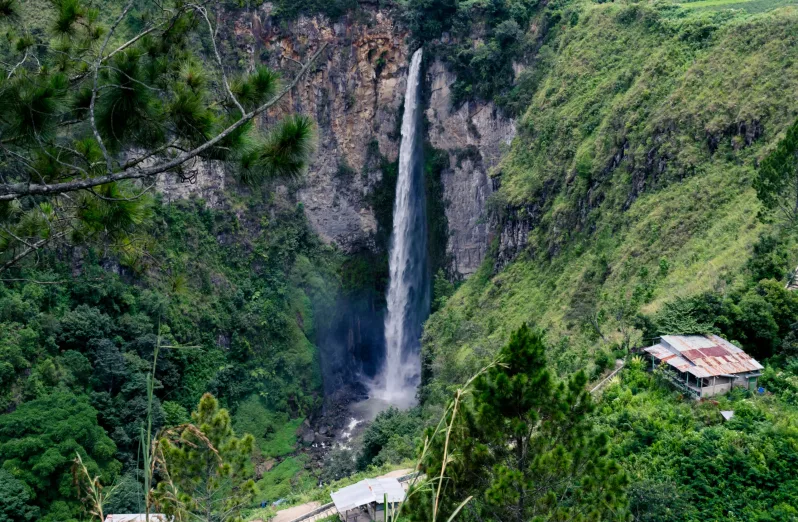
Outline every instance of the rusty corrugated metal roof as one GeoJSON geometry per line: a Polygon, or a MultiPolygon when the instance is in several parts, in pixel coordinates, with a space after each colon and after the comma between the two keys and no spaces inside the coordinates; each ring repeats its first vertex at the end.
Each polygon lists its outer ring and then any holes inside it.
{"type": "Polygon", "coordinates": [[[713,334],[684,336],[678,335],[670,335],[662,336],[660,344],[644,349],[659,360],[668,364],[681,372],[687,372],[700,378],[713,376],[730,375],[759,371],[763,369],[762,365],[739,348],[718,336],[713,334]]]}

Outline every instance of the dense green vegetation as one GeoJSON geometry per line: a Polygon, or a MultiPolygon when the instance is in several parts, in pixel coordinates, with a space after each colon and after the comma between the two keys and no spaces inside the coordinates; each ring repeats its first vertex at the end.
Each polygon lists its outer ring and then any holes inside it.
{"type": "Polygon", "coordinates": [[[497,362],[479,374],[473,385],[473,397],[464,397],[458,392],[454,405],[443,417],[447,425],[446,436],[429,427],[425,438],[431,442],[422,459],[421,470],[429,477],[444,476],[440,481],[432,480],[432,487],[421,487],[411,498],[407,512],[410,520],[425,521],[452,516],[467,502],[464,512],[459,518],[465,520],[586,520],[622,520],[625,503],[626,476],[612,459],[607,458],[608,438],[605,433],[594,431],[590,416],[594,408],[590,393],[585,389],[587,375],[579,371],[567,382],[557,382],[548,369],[542,335],[524,325],[512,335],[510,341],[499,353],[497,362]]]}
{"type": "Polygon", "coordinates": [[[277,20],[292,20],[303,14],[310,15],[321,13],[331,19],[336,20],[348,12],[358,7],[358,0],[277,0],[274,4],[274,15],[277,20]]]}
{"type": "MultiPolygon", "coordinates": [[[[591,367],[598,356],[639,343],[653,331],[638,316],[652,317],[667,302],[709,293],[735,309],[712,312],[730,321],[725,330],[712,318],[713,325],[758,354],[767,355],[778,341],[772,322],[764,317],[772,344],[755,339],[753,310],[776,307],[779,296],[758,283],[763,278],[782,282],[795,261],[792,234],[756,219],[761,207],[752,186],[757,164],[793,121],[797,108],[780,103],[796,82],[789,67],[795,47],[780,51],[784,42],[796,37],[796,11],[787,9],[754,16],[737,13],[698,13],[671,6],[579,4],[579,19],[550,45],[558,53],[558,66],[548,69],[519,125],[519,136],[497,172],[502,185],[490,204],[499,228],[530,228],[525,246],[497,245],[492,257],[427,324],[425,348],[439,384],[462,381],[496,352],[512,330],[530,319],[545,328],[556,348],[549,353],[559,374],[591,367]],[[736,322],[748,315],[749,326],[736,322]]],[[[775,328],[783,337],[791,319],[786,313],[775,328]]]]}
{"type": "MultiPolygon", "coordinates": [[[[501,185],[490,203],[491,218],[506,234],[494,244],[485,265],[446,300],[427,323],[424,336],[424,401],[430,413],[469,377],[494,359],[512,332],[528,320],[546,329],[548,363],[560,378],[570,378],[583,369],[593,381],[605,374],[615,358],[627,358],[630,348],[651,344],[653,337],[667,333],[717,333],[737,343],[768,366],[760,382],[769,392],[763,396],[738,391],[716,402],[694,403],[678,394],[634,358],[604,392],[589,422],[610,437],[609,454],[626,471],[628,510],[634,520],[793,520],[797,514],[793,489],[795,420],[797,299],[785,286],[797,260],[791,214],[795,207],[794,124],[798,108],[789,96],[798,82],[794,74],[795,46],[783,47],[798,38],[798,20],[795,9],[720,10],[670,4],[573,2],[556,7],[562,15],[555,30],[540,34],[530,51],[535,81],[519,82],[524,102],[518,137],[494,174],[501,185]],[[509,243],[506,238],[523,230],[524,244],[509,243]],[[735,410],[735,417],[724,424],[718,410],[735,410]]],[[[487,484],[473,499],[487,501],[487,484]]],[[[419,2],[430,9],[449,3],[419,2]]]]}
{"type": "MultiPolygon", "coordinates": [[[[241,183],[213,208],[198,200],[166,203],[136,183],[101,184],[68,197],[28,192],[4,178],[2,194],[22,194],[0,210],[0,521],[74,521],[88,518],[87,493],[76,477],[75,456],[111,493],[104,512],[142,512],[142,430],[149,417],[159,437],[155,498],[169,513],[229,512],[228,520],[238,520],[244,508],[276,500],[327,500],[330,490],[419,457],[429,478],[447,465],[438,503],[436,481],[421,489],[403,516],[422,521],[457,513],[460,520],[607,519],[646,521],[798,520],[796,483],[798,406],[798,294],[784,287],[796,262],[796,187],[798,11],[781,0],[670,2],[411,0],[392,6],[408,26],[412,45],[422,44],[456,73],[455,102],[491,100],[517,119],[518,136],[494,173],[497,187],[486,215],[498,234],[483,267],[462,285],[448,271],[442,177],[448,157],[425,146],[425,173],[435,311],[425,327],[422,405],[409,411],[386,410],[348,447],[331,452],[323,468],[297,449],[297,433],[320,406],[323,393],[317,342],[347,318],[379,313],[384,292],[397,167],[371,148],[368,163],[384,174],[367,198],[378,219],[377,250],[346,258],[318,241],[292,196],[261,182],[275,174],[298,175],[307,158],[310,121],[294,118],[269,137],[246,125],[203,159],[224,159],[241,183]],[[695,403],[682,397],[629,351],[663,333],[722,334],[765,363],[762,394],[739,390],[714,401],[695,403]],[[608,373],[618,357],[628,366],[593,399],[585,389],[608,373]],[[154,399],[148,400],[148,378],[156,346],[162,346],[154,373],[154,399]],[[482,370],[463,396],[463,383],[482,370]],[[725,423],[718,410],[735,411],[725,423]]],[[[99,94],[92,96],[90,59],[122,8],[115,1],[103,12],[61,0],[45,16],[40,2],[0,4],[11,30],[0,51],[11,69],[2,76],[2,174],[12,181],[68,183],[126,169],[121,150],[139,154],[142,147],[195,147],[236,120],[238,99],[248,111],[276,93],[276,76],[264,69],[232,77],[229,93],[216,62],[201,10],[178,10],[173,28],[117,54],[98,78],[99,94]],[[71,59],[51,53],[49,32],[57,32],[71,59]],[[97,129],[87,118],[91,98],[96,98],[97,129]],[[40,26],[28,35],[19,25],[35,19],[40,26]]],[[[277,1],[271,14],[280,22],[319,12],[334,20],[359,9],[356,2],[277,1]]],[[[116,45],[151,21],[148,11],[136,11],[109,41],[116,45]]],[[[359,174],[341,163],[338,183],[359,174]]]]}
{"type": "MultiPolygon", "coordinates": [[[[75,395],[65,390],[56,391],[21,405],[15,412],[0,417],[0,458],[7,473],[6,480],[19,482],[27,486],[38,507],[46,508],[51,520],[65,520],[73,516],[69,501],[74,495],[71,469],[76,452],[80,454],[92,474],[99,474],[109,483],[122,469],[120,462],[114,459],[116,446],[97,421],[97,411],[90,405],[88,397],[75,395]]],[[[35,508],[20,499],[20,504],[26,506],[19,511],[34,512],[35,508]]]]}
{"type": "Polygon", "coordinates": [[[434,55],[441,58],[456,74],[457,78],[452,87],[454,105],[473,99],[495,101],[511,115],[524,110],[541,77],[540,71],[549,57],[550,49],[546,45],[553,37],[560,23],[569,23],[575,11],[567,8],[569,2],[507,1],[409,0],[401,5],[404,19],[410,29],[416,44],[423,45],[434,55]],[[535,64],[515,78],[514,64],[527,62],[533,57],[535,64]]]}
{"type": "Polygon", "coordinates": [[[70,520],[79,512],[70,472],[76,449],[90,468],[108,485],[136,469],[140,425],[147,413],[145,374],[149,369],[158,328],[171,347],[161,351],[156,372],[155,427],[183,423],[204,392],[213,391],[224,403],[234,408],[240,401],[248,422],[237,431],[256,433],[263,458],[292,452],[297,423],[319,403],[321,383],[313,332],[335,294],[339,257],[310,234],[302,209],[269,202],[265,194],[235,202],[230,210],[210,210],[199,200],[155,207],[146,231],[152,259],[132,266],[120,265],[93,249],[77,249],[63,259],[51,254],[36,267],[22,269],[0,289],[0,348],[3,354],[2,398],[4,409],[17,411],[0,417],[0,454],[6,470],[30,489],[29,505],[41,508],[43,520],[70,520]],[[234,207],[250,208],[252,216],[275,216],[253,224],[238,217],[234,207]],[[65,429],[75,438],[54,444],[53,437],[65,429]]]}
{"type": "Polygon", "coordinates": [[[653,374],[644,371],[644,361],[634,359],[621,377],[604,391],[597,413],[597,424],[612,437],[611,454],[623,464],[630,477],[629,502],[636,521],[744,520],[759,521],[794,520],[798,515],[795,498],[796,432],[797,410],[784,405],[778,397],[752,395],[740,389],[715,401],[701,402],[683,401],[653,374]],[[734,410],[734,417],[728,422],[723,421],[719,410],[734,410]]]}

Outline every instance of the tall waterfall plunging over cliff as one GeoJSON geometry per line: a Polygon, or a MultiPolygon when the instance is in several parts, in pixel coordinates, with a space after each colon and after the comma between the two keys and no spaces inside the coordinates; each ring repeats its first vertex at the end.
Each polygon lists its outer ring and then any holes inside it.
{"type": "Polygon", "coordinates": [[[376,394],[385,402],[402,407],[409,407],[414,403],[416,390],[420,380],[420,339],[423,321],[428,317],[430,300],[424,182],[423,178],[419,130],[420,126],[419,102],[420,90],[420,75],[422,50],[418,49],[412,56],[407,83],[402,124],[398,175],[393,215],[393,226],[389,256],[390,283],[387,295],[387,312],[385,324],[386,355],[383,369],[377,379],[376,394]]]}

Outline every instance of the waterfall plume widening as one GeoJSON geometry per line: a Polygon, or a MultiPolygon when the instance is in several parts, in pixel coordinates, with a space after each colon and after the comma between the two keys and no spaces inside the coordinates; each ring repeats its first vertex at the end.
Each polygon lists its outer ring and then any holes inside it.
{"type": "Polygon", "coordinates": [[[386,351],[384,365],[374,384],[373,391],[375,397],[388,404],[406,408],[414,405],[416,390],[420,381],[420,338],[422,331],[422,324],[429,314],[430,298],[427,256],[427,233],[424,184],[419,131],[420,127],[419,99],[422,50],[418,49],[412,56],[407,82],[401,131],[398,178],[396,187],[389,261],[390,282],[387,294],[387,313],[385,321],[386,351]]]}

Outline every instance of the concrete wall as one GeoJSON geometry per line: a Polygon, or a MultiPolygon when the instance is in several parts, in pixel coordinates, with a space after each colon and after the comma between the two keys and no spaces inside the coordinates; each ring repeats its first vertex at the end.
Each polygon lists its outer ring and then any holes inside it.
{"type": "MultiPolygon", "coordinates": [[[[732,386],[731,379],[718,377],[715,380],[715,384],[713,387],[711,384],[702,388],[701,395],[702,398],[705,398],[714,396],[724,394],[730,391],[732,386]]],[[[710,377],[709,382],[712,383],[712,379],[710,377]]]]}
{"type": "Polygon", "coordinates": [[[751,378],[747,376],[744,377],[740,376],[735,379],[733,383],[733,387],[743,387],[755,391],[756,388],[757,378],[753,378],[753,381],[750,380],[751,378]]]}

